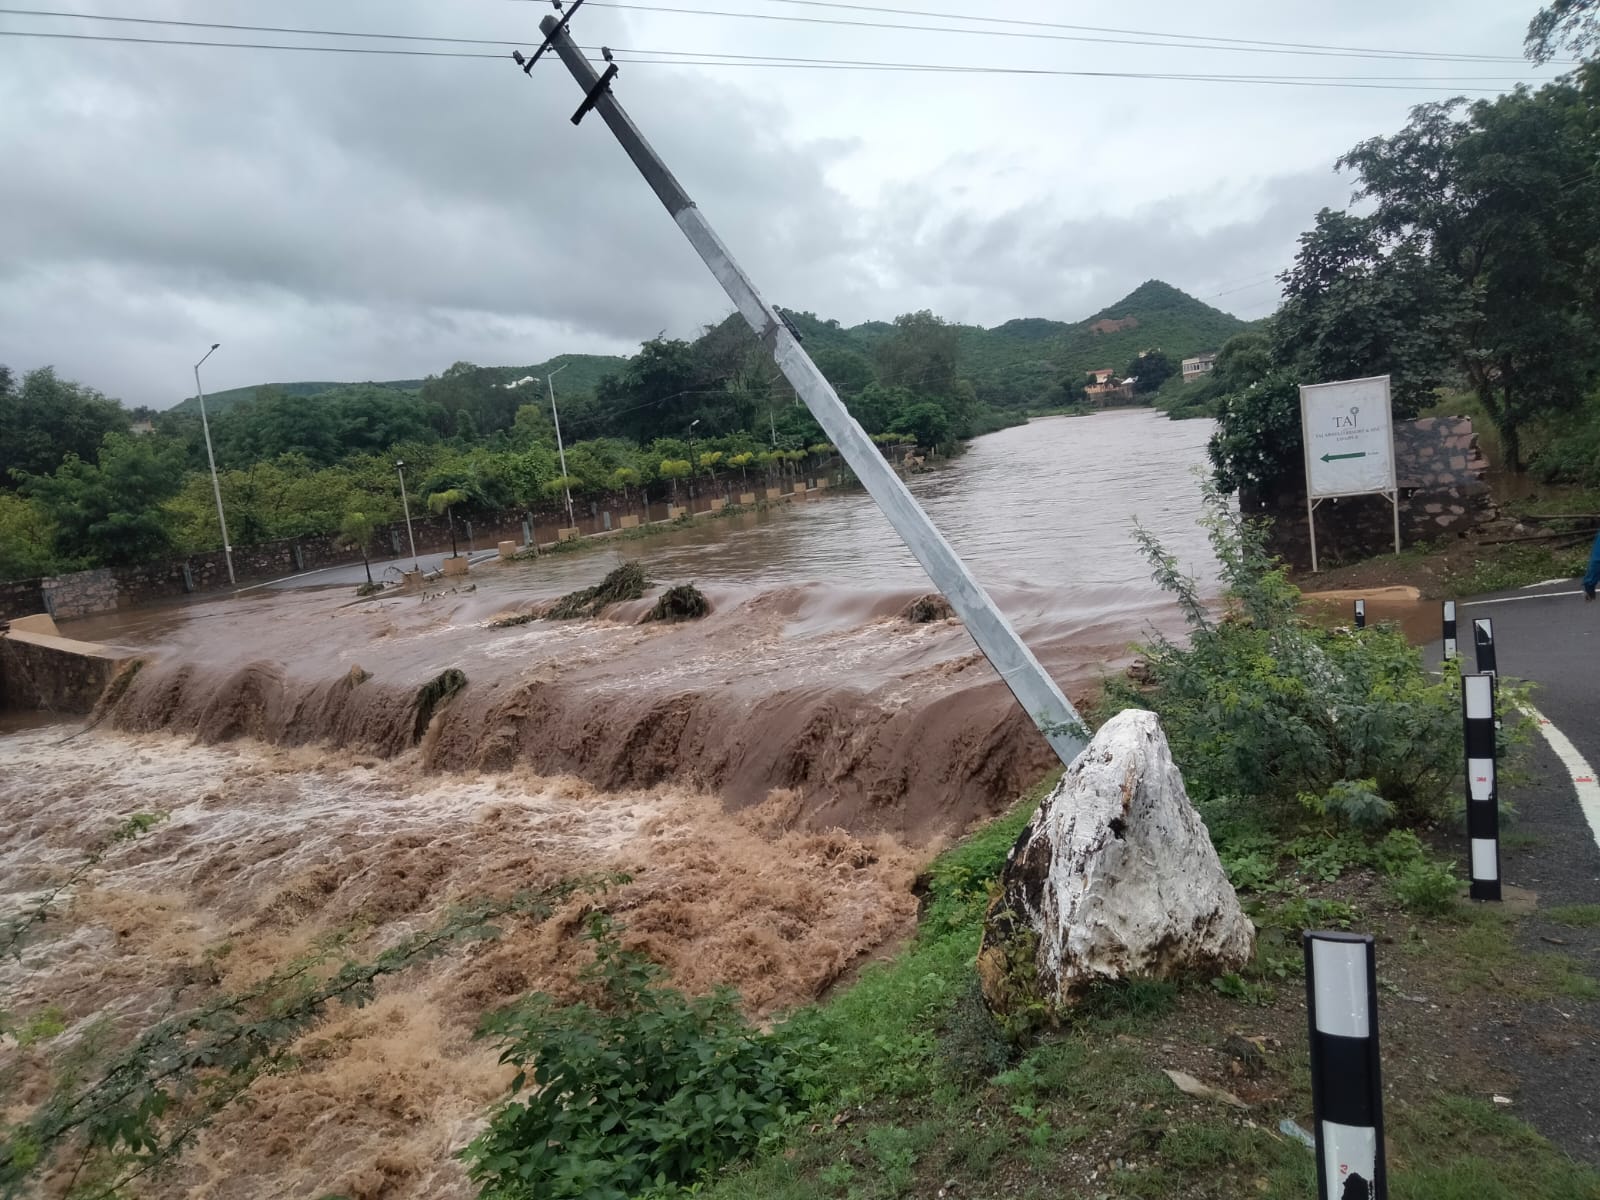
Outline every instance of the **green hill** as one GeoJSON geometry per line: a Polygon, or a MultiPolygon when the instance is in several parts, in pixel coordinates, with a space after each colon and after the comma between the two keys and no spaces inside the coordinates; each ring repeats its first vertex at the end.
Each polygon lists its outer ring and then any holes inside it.
{"type": "MultiPolygon", "coordinates": [[[[310,397],[350,386],[353,382],[302,381],[282,383],[267,383],[206,393],[207,414],[219,414],[239,404],[253,400],[257,391],[270,388],[296,398],[310,397]]],[[[381,381],[362,381],[371,386],[399,391],[415,391],[421,387],[422,380],[381,381]]],[[[189,396],[171,408],[172,413],[198,413],[197,397],[189,396]]]]}
{"type": "MultiPolygon", "coordinates": [[[[1101,367],[1122,371],[1141,351],[1160,347],[1173,361],[1218,347],[1231,336],[1254,326],[1212,307],[1161,281],[1147,281],[1121,300],[1074,324],[1036,317],[1014,319],[992,328],[957,325],[961,374],[972,381],[982,402],[998,408],[1023,408],[1043,402],[1056,385],[1101,367]]],[[[853,352],[871,359],[877,346],[896,331],[892,322],[872,321],[848,328],[808,312],[784,310],[810,352],[853,352]]],[[[621,372],[629,360],[618,356],[564,354],[534,365],[490,368],[504,383],[565,367],[556,384],[559,394],[593,393],[604,375],[621,372]]],[[[336,382],[296,382],[269,385],[291,396],[311,397],[350,385],[336,382]]],[[[255,395],[256,386],[207,394],[208,411],[220,412],[255,395]]],[[[373,386],[416,392],[424,380],[378,382],[373,386]]],[[[197,403],[192,397],[175,406],[177,411],[193,411],[197,403]]]]}
{"type": "MultiPolygon", "coordinates": [[[[530,365],[492,368],[507,383],[529,376],[542,377],[551,370],[562,369],[555,382],[558,393],[593,392],[603,375],[619,372],[628,361],[625,357],[562,353],[545,362],[530,365]]],[[[211,393],[207,392],[206,401],[208,414],[218,414],[237,404],[252,400],[258,390],[271,387],[291,397],[303,398],[312,397],[352,386],[354,382],[303,381],[299,382],[261,384],[211,393]]],[[[389,381],[364,381],[370,386],[405,392],[417,392],[426,380],[413,379],[389,381]]],[[[198,402],[192,395],[173,407],[173,412],[198,412],[198,402]]]]}
{"type": "MultiPolygon", "coordinates": [[[[1141,351],[1159,347],[1174,361],[1220,347],[1230,336],[1255,326],[1212,307],[1163,282],[1151,280],[1117,302],[1074,324],[1036,317],[1013,319],[993,328],[957,325],[961,374],[972,381],[982,402],[1000,408],[1020,408],[1038,404],[1055,385],[1098,368],[1125,369],[1141,351]]],[[[871,357],[875,346],[894,332],[894,325],[878,321],[847,328],[807,313],[787,312],[810,350],[848,350],[871,357]]]]}

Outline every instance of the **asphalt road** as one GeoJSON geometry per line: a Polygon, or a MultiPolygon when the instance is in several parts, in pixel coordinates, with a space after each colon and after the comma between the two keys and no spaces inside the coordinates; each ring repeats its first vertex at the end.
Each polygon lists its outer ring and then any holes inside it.
{"type": "MultiPolygon", "coordinates": [[[[258,588],[294,588],[345,585],[355,586],[366,582],[366,570],[360,562],[292,575],[254,585],[240,590],[254,590],[258,588]]],[[[400,572],[410,569],[415,563],[430,573],[440,571],[447,551],[419,554],[415,559],[408,555],[396,559],[371,562],[371,575],[376,582],[395,582],[400,572]]],[[[473,564],[498,556],[498,549],[479,549],[468,556],[473,564]]]]}
{"type": "MultiPolygon", "coordinates": [[[[1502,854],[1502,880],[1537,893],[1535,913],[1519,923],[1518,939],[1529,954],[1564,954],[1591,977],[1600,977],[1600,928],[1574,928],[1548,919],[1550,908],[1600,902],[1600,837],[1581,808],[1574,767],[1541,738],[1535,739],[1530,762],[1532,780],[1502,790],[1514,813],[1502,854]]],[[[1600,602],[1586,604],[1574,580],[1464,601],[1458,607],[1459,639],[1466,668],[1474,663],[1471,620],[1491,619],[1499,674],[1533,683],[1532,703],[1572,744],[1592,769],[1600,760],[1600,602]]],[[[1516,1021],[1506,1022],[1490,1036],[1503,1063],[1522,1083],[1512,1110],[1573,1156],[1600,1167],[1600,1003],[1564,996],[1523,1006],[1516,1021]]]]}

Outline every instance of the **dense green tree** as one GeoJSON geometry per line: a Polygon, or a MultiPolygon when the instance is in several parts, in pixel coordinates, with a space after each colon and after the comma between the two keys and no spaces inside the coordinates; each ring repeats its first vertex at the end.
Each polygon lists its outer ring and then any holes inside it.
{"type": "Polygon", "coordinates": [[[890,431],[914,438],[919,447],[934,448],[945,444],[951,440],[951,420],[945,408],[934,402],[925,400],[913,404],[897,412],[890,425],[890,431]]]}
{"type": "Polygon", "coordinates": [[[836,349],[822,349],[812,356],[816,365],[838,394],[847,400],[858,395],[876,380],[872,364],[865,355],[853,351],[836,349]]]}
{"type": "Polygon", "coordinates": [[[465,362],[457,362],[439,376],[431,376],[423,382],[419,395],[424,404],[437,406],[447,414],[453,431],[457,426],[459,413],[468,412],[476,429],[487,434],[509,429],[513,424],[517,409],[529,400],[531,389],[544,386],[541,381],[520,386],[506,386],[517,382],[507,378],[508,372],[500,368],[484,368],[465,362]]]}
{"type": "Polygon", "coordinates": [[[1397,417],[1410,417],[1426,404],[1460,361],[1461,335],[1472,303],[1452,272],[1432,260],[1421,240],[1410,236],[1397,242],[1384,235],[1375,219],[1325,209],[1317,214],[1315,228],[1302,236],[1295,264],[1285,276],[1285,302],[1274,319],[1275,357],[1285,365],[1293,365],[1308,384],[1389,374],[1397,417]]]}
{"type": "Polygon", "coordinates": [[[298,455],[317,465],[331,465],[341,454],[335,410],[321,403],[321,397],[294,397],[275,387],[258,388],[252,401],[237,405],[212,422],[212,435],[219,465],[242,467],[288,454],[298,455]]]}
{"type": "Polygon", "coordinates": [[[1536,414],[1577,406],[1600,370],[1600,342],[1595,335],[1597,276],[1593,248],[1600,233],[1600,190],[1593,186],[1595,160],[1600,154],[1600,90],[1592,73],[1584,81],[1560,80],[1533,92],[1522,89],[1465,107],[1458,101],[1418,106],[1400,134],[1364,141],[1340,161],[1361,173],[1359,197],[1373,204],[1372,222],[1393,249],[1413,249],[1470,301],[1459,324],[1459,365],[1498,430],[1508,466],[1520,469],[1520,432],[1536,414]]]}
{"type": "Polygon", "coordinates": [[[1158,389],[1170,378],[1178,373],[1178,367],[1161,349],[1153,349],[1139,355],[1128,365],[1126,376],[1134,379],[1134,392],[1139,395],[1151,394],[1158,389]]]}
{"type": "Polygon", "coordinates": [[[95,463],[70,453],[52,475],[23,475],[22,492],[35,501],[55,526],[55,550],[61,559],[111,565],[136,564],[161,557],[173,548],[171,522],[161,503],[177,493],[183,481],[180,449],[172,444],[113,432],[104,438],[95,463]]]}
{"type": "Polygon", "coordinates": [[[54,547],[56,529],[38,502],[13,492],[0,491],[0,579],[25,579],[49,574],[57,568],[57,560],[54,547]]]}
{"type": "Polygon", "coordinates": [[[119,404],[91,388],[59,378],[49,366],[26,373],[19,386],[8,368],[0,365],[0,487],[16,486],[19,472],[37,476],[53,472],[69,455],[92,462],[107,434],[129,429],[130,415],[119,404]]]}
{"type": "Polygon", "coordinates": [[[1530,59],[1539,64],[1547,63],[1560,50],[1564,49],[1582,58],[1592,58],[1600,46],[1600,0],[1555,0],[1540,10],[1530,22],[1524,51],[1530,59]]]}
{"type": "Polygon", "coordinates": [[[877,350],[877,375],[886,386],[906,388],[920,396],[945,397],[953,394],[956,388],[959,351],[957,329],[927,310],[897,316],[894,334],[880,344],[877,350]]]}

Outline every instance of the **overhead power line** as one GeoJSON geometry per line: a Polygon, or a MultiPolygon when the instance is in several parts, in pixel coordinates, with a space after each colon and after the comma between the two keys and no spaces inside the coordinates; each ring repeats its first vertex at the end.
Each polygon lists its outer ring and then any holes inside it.
{"type": "Polygon", "coordinates": [[[1337,51],[1421,59],[1516,62],[1525,62],[1523,56],[1465,56],[1459,52],[1441,51],[1412,51],[1383,48],[1275,41],[1214,35],[1202,35],[1084,25],[1016,18],[970,15],[946,11],[936,11],[841,2],[837,0],[764,0],[764,2],[804,7],[866,12],[1035,28],[1168,39],[1175,44],[1186,42],[1224,43],[1287,50],[1337,51]]]}
{"type": "MultiPolygon", "coordinates": [[[[902,31],[952,34],[978,37],[1139,46],[1236,52],[1364,58],[1389,60],[1408,57],[1432,61],[1447,61],[1432,54],[1408,55],[1387,51],[1363,51],[1336,49],[1300,49],[1225,43],[1218,41],[1178,43],[1137,38],[1095,36],[1037,31],[982,29],[835,18],[813,17],[679,7],[614,0],[586,0],[590,7],[681,15],[902,31]]],[[[1463,54],[1447,60],[1455,62],[1493,62],[1522,61],[1502,56],[1480,56],[1463,54]]]]}
{"type": "MultiPolygon", "coordinates": [[[[474,38],[456,36],[407,34],[382,31],[358,31],[230,23],[18,8],[0,7],[0,15],[80,20],[139,25],[346,39],[363,39],[448,44],[517,47],[526,41],[526,37],[474,38]]],[[[956,71],[959,66],[875,62],[857,63],[848,60],[694,51],[632,49],[626,53],[738,60],[763,60],[834,65],[848,64],[900,69],[911,67],[956,71]]],[[[1394,81],[1485,82],[1515,82],[1518,76],[1454,76],[1446,78],[1422,76],[1308,76],[1296,74],[1268,77],[1276,79],[1335,79],[1356,78],[1394,81]]],[[[821,0],[768,0],[772,2],[817,3],[821,0]]],[[[1259,73],[1249,73],[1252,79],[1267,77],[1259,73]]],[[[582,47],[592,51],[599,47],[582,47]]],[[[885,11],[915,11],[890,9],[885,11]]]]}
{"type": "MultiPolygon", "coordinates": [[[[1436,85],[1436,81],[1415,83],[1401,82],[1406,77],[1218,75],[1163,72],[1100,71],[949,64],[901,63],[858,60],[794,59],[771,56],[739,56],[707,52],[628,50],[617,48],[618,62],[634,65],[649,65],[971,74],[1246,84],[1293,87],[1317,87],[1460,93],[1464,91],[1492,94],[1492,90],[1436,85]]],[[[0,30],[0,37],[9,37],[121,44],[366,55],[468,59],[502,59],[504,55],[478,51],[457,51],[335,45],[295,44],[84,34],[34,30],[0,30]]]]}

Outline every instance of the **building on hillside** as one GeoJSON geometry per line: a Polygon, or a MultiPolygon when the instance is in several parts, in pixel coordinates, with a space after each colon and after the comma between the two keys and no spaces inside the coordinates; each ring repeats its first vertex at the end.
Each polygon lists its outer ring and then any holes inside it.
{"type": "Polygon", "coordinates": [[[133,422],[130,426],[130,433],[135,436],[144,436],[153,434],[155,429],[153,421],[149,419],[141,419],[133,422]]]}
{"type": "Polygon", "coordinates": [[[1097,407],[1104,407],[1120,403],[1131,403],[1134,398],[1134,382],[1131,378],[1118,380],[1114,371],[1110,369],[1090,370],[1087,375],[1091,382],[1085,386],[1085,396],[1089,403],[1097,407]]]}
{"type": "Polygon", "coordinates": [[[1213,370],[1215,362],[1217,356],[1215,352],[1208,352],[1192,357],[1183,359],[1181,363],[1181,375],[1184,383],[1192,382],[1213,370]]]}

